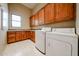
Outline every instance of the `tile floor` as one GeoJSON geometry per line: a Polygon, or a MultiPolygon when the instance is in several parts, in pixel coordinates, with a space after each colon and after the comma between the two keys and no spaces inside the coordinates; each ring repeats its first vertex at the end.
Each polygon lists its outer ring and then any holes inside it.
{"type": "Polygon", "coordinates": [[[45,56],[43,54],[38,51],[35,47],[35,45],[32,41],[28,40],[23,40],[25,41],[22,41],[10,44],[7,45],[3,53],[3,56],[45,56]]]}

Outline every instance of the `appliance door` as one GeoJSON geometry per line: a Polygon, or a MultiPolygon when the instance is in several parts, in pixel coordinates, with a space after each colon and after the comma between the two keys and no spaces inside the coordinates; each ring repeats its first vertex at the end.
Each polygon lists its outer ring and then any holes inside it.
{"type": "Polygon", "coordinates": [[[72,36],[59,34],[51,33],[46,33],[46,55],[55,56],[73,56],[71,55],[76,56],[78,55],[78,49],[77,51],[78,47],[78,36],[74,35],[73,36],[71,35],[72,36]]]}
{"type": "Polygon", "coordinates": [[[42,30],[37,30],[35,36],[36,34],[36,39],[35,37],[36,41],[36,48],[42,52],[43,53],[45,53],[45,32],[41,31],[42,30]]]}
{"type": "Polygon", "coordinates": [[[49,55],[50,56],[52,55],[52,56],[71,56],[71,45],[65,42],[58,40],[56,38],[55,39],[54,38],[52,39],[52,38],[47,39],[49,40],[47,45],[46,45],[47,48],[46,48],[47,50],[46,50],[46,55],[49,55]],[[54,39],[54,40],[53,40],[54,39]],[[50,42],[49,42],[50,41],[50,42]]]}

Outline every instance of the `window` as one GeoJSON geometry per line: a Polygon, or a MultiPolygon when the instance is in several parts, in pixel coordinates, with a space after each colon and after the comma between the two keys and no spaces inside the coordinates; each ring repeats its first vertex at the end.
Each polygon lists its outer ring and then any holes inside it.
{"type": "Polygon", "coordinates": [[[21,16],[13,15],[12,16],[12,27],[21,27],[21,16]]]}

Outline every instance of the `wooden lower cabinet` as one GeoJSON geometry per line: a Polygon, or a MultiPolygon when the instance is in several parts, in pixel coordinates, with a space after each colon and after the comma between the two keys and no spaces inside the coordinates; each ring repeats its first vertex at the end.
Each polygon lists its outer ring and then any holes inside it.
{"type": "Polygon", "coordinates": [[[27,38],[28,39],[29,39],[34,42],[35,42],[35,32],[33,31],[26,31],[27,36],[26,34],[27,38]]]}
{"type": "Polygon", "coordinates": [[[30,39],[31,36],[29,35],[31,35],[30,32],[31,31],[26,31],[26,35],[27,39],[30,39]]]}
{"type": "Polygon", "coordinates": [[[34,43],[35,41],[35,32],[33,31],[8,31],[7,34],[7,43],[11,43],[20,41],[29,39],[33,41],[34,43]]]}
{"type": "Polygon", "coordinates": [[[22,40],[26,40],[27,39],[26,35],[26,31],[22,31],[22,40]]]}
{"type": "Polygon", "coordinates": [[[7,36],[8,34],[7,39],[7,43],[11,43],[15,42],[15,32],[14,32],[10,31],[12,32],[7,32],[7,36]]]}
{"type": "Polygon", "coordinates": [[[21,35],[22,32],[21,31],[17,31],[15,35],[16,35],[16,41],[18,41],[22,40],[22,33],[21,35]]]}
{"type": "Polygon", "coordinates": [[[35,32],[33,31],[31,31],[31,39],[34,43],[35,41],[35,32]]]}

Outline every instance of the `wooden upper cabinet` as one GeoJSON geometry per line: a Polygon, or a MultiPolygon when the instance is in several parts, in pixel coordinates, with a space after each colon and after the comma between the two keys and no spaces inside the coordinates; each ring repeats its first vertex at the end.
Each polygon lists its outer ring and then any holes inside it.
{"type": "Polygon", "coordinates": [[[35,15],[34,21],[34,25],[37,26],[39,25],[39,14],[37,12],[35,15]]]}
{"type": "Polygon", "coordinates": [[[73,18],[73,4],[71,2],[70,4],[66,3],[57,3],[59,4],[55,4],[56,12],[55,11],[56,14],[55,21],[60,21],[69,20],[73,18]]]}
{"type": "Polygon", "coordinates": [[[65,19],[66,17],[67,19],[67,4],[59,3],[55,5],[56,9],[56,17],[55,21],[61,21],[65,19]]]}
{"type": "Polygon", "coordinates": [[[47,4],[49,5],[45,6],[44,10],[45,8],[45,24],[54,22],[55,17],[54,12],[55,14],[55,7],[54,9],[55,4],[47,4]]]}
{"type": "Polygon", "coordinates": [[[67,4],[67,15],[68,19],[72,19],[71,20],[75,17],[75,12],[76,14],[75,10],[76,12],[75,8],[76,10],[75,6],[76,8],[75,4],[71,3],[73,4],[67,4]]]}
{"type": "Polygon", "coordinates": [[[74,3],[51,3],[49,4],[48,4],[38,12],[33,16],[31,18],[31,24],[32,26],[36,26],[50,23],[54,23],[63,21],[68,20],[74,20],[76,12],[74,11],[76,11],[75,8],[76,10],[75,5],[74,3]]]}
{"type": "Polygon", "coordinates": [[[50,7],[49,18],[51,21],[52,22],[54,22],[55,18],[55,4],[53,3],[49,5],[51,6],[50,7]]]}
{"type": "Polygon", "coordinates": [[[39,25],[45,24],[44,23],[44,9],[41,9],[39,12],[39,25]]]}
{"type": "Polygon", "coordinates": [[[30,20],[30,24],[31,28],[33,26],[35,26],[35,24],[34,20],[35,20],[34,16],[35,15],[31,16],[30,20]]]}

